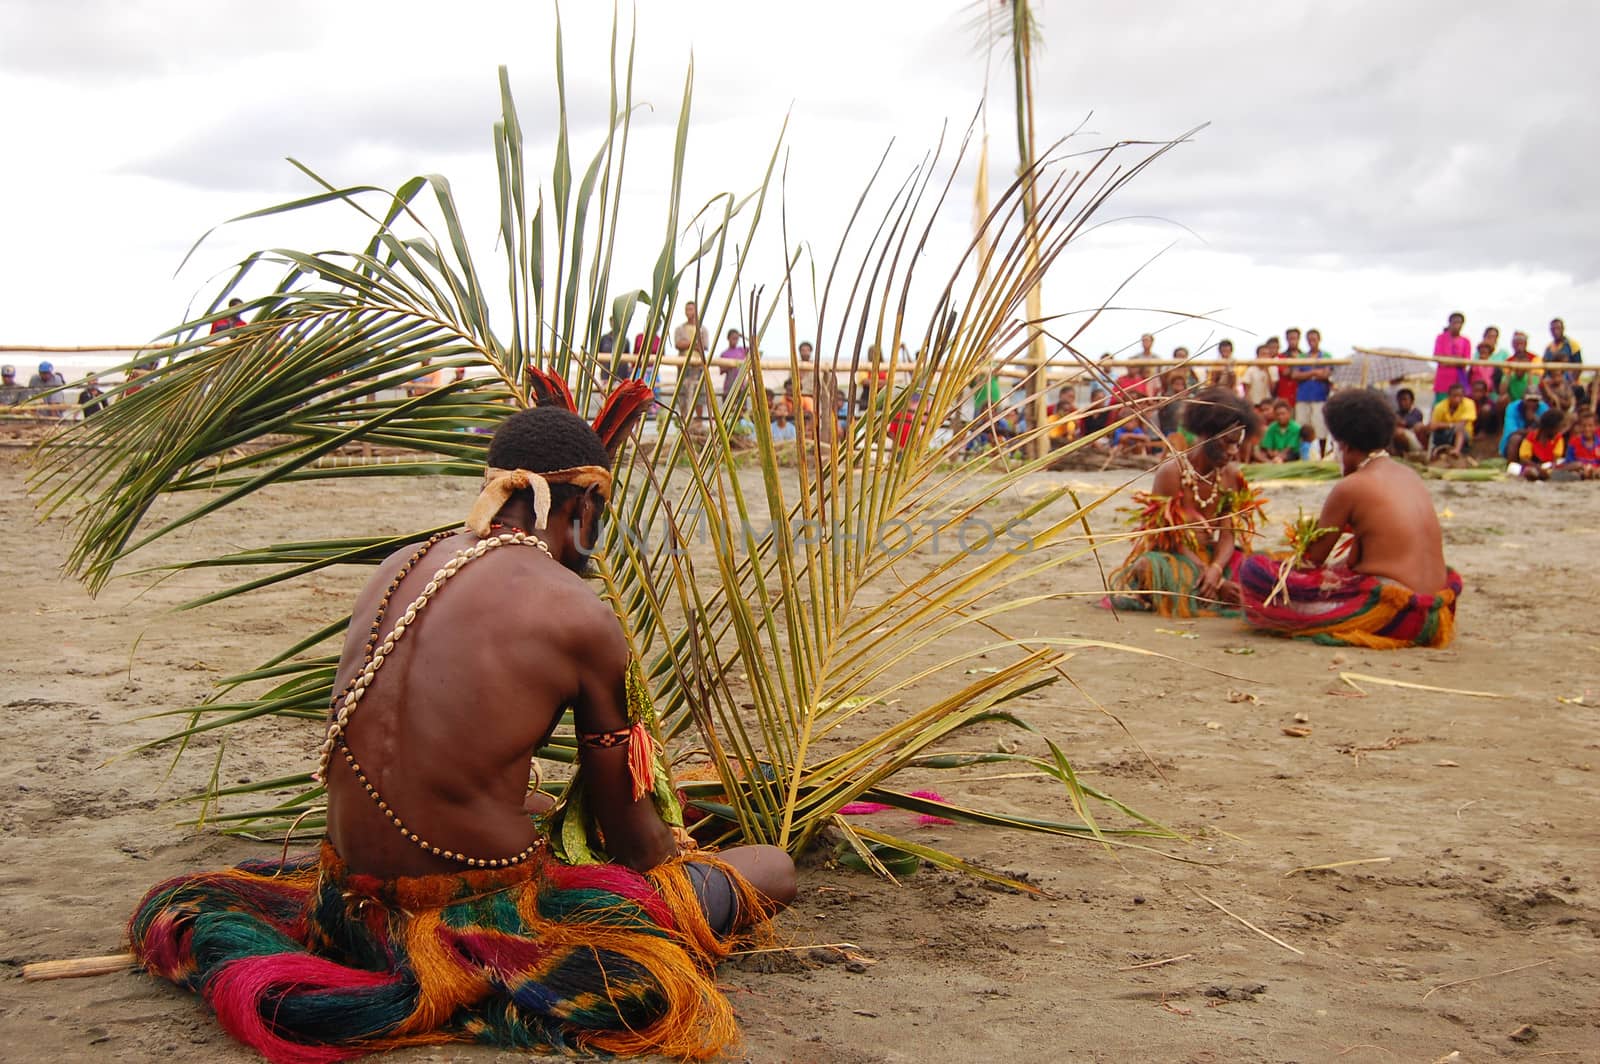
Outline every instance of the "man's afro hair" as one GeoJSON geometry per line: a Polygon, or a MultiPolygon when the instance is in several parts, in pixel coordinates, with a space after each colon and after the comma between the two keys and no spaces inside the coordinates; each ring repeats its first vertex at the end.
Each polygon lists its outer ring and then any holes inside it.
{"type": "MultiPolygon", "coordinates": [[[[611,467],[611,460],[593,427],[577,414],[558,406],[548,405],[522,410],[508,417],[496,430],[488,448],[487,461],[488,467],[507,470],[522,469],[536,473],[549,473],[580,466],[611,467]]],[[[551,484],[552,499],[556,504],[581,493],[571,485],[551,484]]]]}
{"type": "Polygon", "coordinates": [[[1364,452],[1371,452],[1388,448],[1393,441],[1398,418],[1386,396],[1373,390],[1358,388],[1338,391],[1326,401],[1323,413],[1328,432],[1337,442],[1347,447],[1364,452]]]}

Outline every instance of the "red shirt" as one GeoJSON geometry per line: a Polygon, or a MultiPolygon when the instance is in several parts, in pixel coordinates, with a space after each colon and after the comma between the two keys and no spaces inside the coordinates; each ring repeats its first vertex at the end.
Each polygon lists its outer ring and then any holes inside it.
{"type": "Polygon", "coordinates": [[[887,436],[900,447],[908,446],[914,425],[915,411],[907,410],[894,415],[887,426],[887,436]]]}
{"type": "MultiPolygon", "coordinates": [[[[1293,407],[1297,401],[1298,383],[1292,379],[1289,375],[1293,367],[1286,367],[1278,370],[1278,376],[1274,386],[1274,397],[1288,402],[1293,407]]],[[[1278,358],[1295,358],[1304,357],[1304,353],[1299,351],[1281,353],[1278,358]]]]}
{"type": "Polygon", "coordinates": [[[1569,461],[1590,465],[1600,465],[1600,434],[1593,435],[1586,440],[1575,430],[1568,439],[1568,449],[1567,456],[1569,461]]]}

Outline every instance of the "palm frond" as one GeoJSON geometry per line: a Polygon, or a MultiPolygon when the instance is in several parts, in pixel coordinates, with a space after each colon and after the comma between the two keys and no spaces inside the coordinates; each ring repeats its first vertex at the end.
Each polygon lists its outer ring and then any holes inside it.
{"type": "MultiPolygon", "coordinates": [[[[965,767],[948,746],[978,730],[1009,727],[1040,748],[1025,764],[1061,784],[1060,804],[1036,818],[955,806],[942,813],[964,823],[1097,840],[1172,834],[1078,779],[1063,749],[1015,714],[1011,704],[1056,682],[1076,644],[1069,638],[1011,640],[1001,627],[1011,613],[1040,603],[1039,578],[1098,547],[1088,522],[1106,500],[1081,505],[1064,488],[1023,504],[1014,489],[1047,460],[1027,457],[1047,428],[1037,424],[973,462],[962,457],[984,425],[948,426],[996,354],[1015,357],[1036,341],[1024,302],[1112,192],[1168,148],[1121,145],[1032,163],[1002,194],[964,254],[927,280],[926,255],[972,133],[939,147],[895,184],[880,162],[825,273],[812,335],[829,337],[838,372],[866,376],[836,426],[830,410],[809,421],[783,465],[756,367],[775,320],[796,332],[793,293],[801,253],[787,246],[764,290],[746,253],[770,212],[782,133],[757,190],[714,197],[686,219],[681,205],[693,89],[689,70],[676,126],[668,205],[648,290],[611,283],[631,128],[633,43],[620,61],[613,34],[610,112],[601,143],[578,173],[569,139],[559,23],[554,66],[561,114],[547,193],[531,175],[506,72],[494,137],[503,277],[490,278],[444,177],[418,176],[392,192],[315,180],[320,191],[244,217],[333,209],[354,211],[373,231],[358,251],[265,250],[244,259],[208,310],[159,337],[163,361],[123,388],[110,409],[45,444],[32,483],[45,508],[70,513],[77,531],[68,566],[96,590],[140,550],[266,489],[381,476],[479,476],[489,428],[555,386],[586,410],[617,366],[597,349],[604,329],[621,333],[641,305],[646,338],[662,333],[686,284],[698,303],[749,331],[752,363],[726,402],[706,385],[713,416],[704,434],[666,419],[654,438],[621,445],[614,508],[596,567],[655,690],[665,738],[701,751],[716,779],[690,787],[692,800],[730,825],[724,836],[800,849],[826,830],[902,848],[945,866],[992,876],[952,855],[841,821],[839,810],[863,796],[915,809],[893,782],[903,772],[965,767]],[[222,297],[267,275],[269,292],[248,302],[249,325],[210,337],[222,297]],[[343,457],[361,447],[403,451],[393,465],[348,464],[343,457]],[[467,371],[463,378],[405,395],[424,368],[467,371]],[[754,464],[731,422],[746,411],[754,428],[754,464]],[[164,497],[182,502],[174,516],[154,523],[151,508],[164,497]],[[979,524],[995,534],[981,551],[964,539],[979,524]],[[984,673],[967,667],[978,652],[999,663],[984,673]],[[914,324],[909,311],[931,293],[931,308],[914,324]]],[[[333,618],[256,668],[227,678],[163,742],[177,747],[269,717],[310,732],[331,698],[335,662],[328,645],[348,618],[333,618]]],[[[246,567],[242,580],[185,604],[198,607],[343,565],[369,566],[434,529],[267,544],[164,567],[173,571],[246,567]]],[[[224,789],[215,770],[198,819],[253,836],[321,829],[320,792],[306,775],[224,789]],[[215,801],[272,793],[267,809],[212,813],[215,801]]],[[[822,363],[802,364],[789,341],[790,375],[829,395],[822,363]]],[[[576,751],[564,730],[541,753],[571,763],[576,751]]],[[[643,371],[659,370],[663,355],[642,355],[643,371]]]]}

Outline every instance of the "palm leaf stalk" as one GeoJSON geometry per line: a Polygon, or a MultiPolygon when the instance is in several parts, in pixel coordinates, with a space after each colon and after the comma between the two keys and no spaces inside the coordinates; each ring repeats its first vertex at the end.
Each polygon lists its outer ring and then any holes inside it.
{"type": "MultiPolygon", "coordinates": [[[[887,842],[946,867],[1006,879],[941,850],[855,823],[839,810],[862,798],[976,825],[1117,843],[1119,836],[1171,837],[1171,833],[1077,778],[1063,750],[1008,707],[1057,681],[1080,642],[1067,637],[1012,639],[1001,626],[1009,614],[1052,598],[1034,591],[1044,573],[1098,549],[1088,521],[1107,500],[1081,504],[1063,488],[1025,506],[1016,501],[1019,481],[1043,467],[1041,423],[972,461],[960,460],[979,427],[944,429],[993,351],[1019,355],[1036,342],[1036,315],[1019,318],[1029,293],[1111,193],[1166,146],[1124,167],[1125,145],[1031,164],[1003,193],[967,251],[934,280],[932,308],[915,328],[908,310],[930,287],[917,276],[967,144],[941,145],[880,203],[883,163],[862,194],[839,249],[811,283],[819,312],[803,331],[792,308],[800,252],[787,250],[764,291],[748,251],[768,210],[780,146],[753,194],[716,196],[686,218],[681,206],[693,76],[684,83],[663,236],[647,288],[619,288],[612,279],[632,116],[633,43],[621,60],[613,33],[610,116],[602,142],[574,183],[558,22],[555,71],[561,114],[548,186],[532,178],[506,72],[494,136],[503,276],[491,280],[444,177],[418,176],[391,192],[321,181],[315,194],[249,214],[249,219],[338,206],[371,222],[372,238],[357,251],[264,250],[240,262],[205,311],[159,338],[160,363],[121,391],[112,407],[44,444],[31,485],[44,508],[71,514],[77,534],[67,565],[97,591],[146,546],[269,488],[380,476],[480,476],[489,427],[532,399],[532,370],[563,374],[581,406],[591,403],[616,365],[596,350],[606,329],[621,335],[642,307],[647,338],[661,333],[681,299],[694,298],[719,325],[736,320],[753,344],[750,364],[725,406],[702,376],[713,417],[705,433],[675,422],[664,404],[662,430],[625,448],[597,568],[656,693],[664,736],[677,754],[706,767],[682,784],[686,800],[715,814],[724,841],[770,842],[797,852],[831,829],[859,851],[887,842]],[[895,784],[903,772],[960,771],[992,757],[948,752],[961,736],[996,727],[1018,729],[1046,750],[1021,762],[1063,786],[1062,806],[1044,816],[1015,816],[907,795],[895,784]],[[767,336],[826,336],[842,372],[870,371],[837,427],[809,418],[797,444],[776,443],[757,366],[767,336]],[[248,326],[207,336],[229,293],[257,288],[267,274],[267,292],[247,301],[248,326]],[[436,391],[395,398],[425,362],[472,372],[436,391]],[[339,457],[358,446],[403,450],[394,464],[350,464],[339,457]],[[150,510],[163,497],[185,502],[175,517],[155,523],[150,510]],[[754,425],[753,453],[730,430],[743,410],[754,425]],[[965,541],[974,524],[994,531],[983,550],[965,541]],[[987,670],[970,667],[983,654],[1002,662],[987,670]]],[[[250,720],[278,718],[313,742],[332,693],[335,639],[348,616],[332,618],[256,668],[223,679],[205,703],[172,711],[187,722],[156,742],[182,752],[198,735],[229,736],[250,720]]],[[[247,578],[183,606],[204,606],[335,566],[370,565],[434,529],[266,544],[164,566],[166,571],[249,567],[247,578]]],[[[322,829],[321,790],[303,773],[224,788],[215,768],[194,822],[258,838],[322,829]],[[217,810],[251,796],[271,796],[268,808],[217,810]]],[[[789,372],[822,385],[823,362],[801,363],[789,339],[789,372]]],[[[540,755],[571,764],[575,745],[563,730],[540,755]]],[[[659,372],[664,355],[645,352],[638,370],[659,372]]]]}

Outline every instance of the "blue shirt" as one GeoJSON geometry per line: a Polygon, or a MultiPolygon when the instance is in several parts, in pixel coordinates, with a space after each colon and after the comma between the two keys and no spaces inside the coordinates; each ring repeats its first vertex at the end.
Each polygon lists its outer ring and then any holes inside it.
{"type": "MultiPolygon", "coordinates": [[[[1499,446],[1500,453],[1504,456],[1506,447],[1512,434],[1529,429],[1529,424],[1523,417],[1523,405],[1520,401],[1509,405],[1505,414],[1503,431],[1499,446]]],[[[1537,413],[1541,415],[1549,408],[1547,403],[1541,402],[1537,413]]]]}
{"type": "MultiPolygon", "coordinates": [[[[1329,396],[1331,389],[1331,381],[1319,379],[1299,380],[1296,385],[1296,402],[1325,402],[1329,396]]],[[[1323,358],[1329,357],[1325,351],[1319,351],[1316,357],[1323,358]]],[[[1298,367],[1302,370],[1316,369],[1314,367],[1298,367]]]]}

